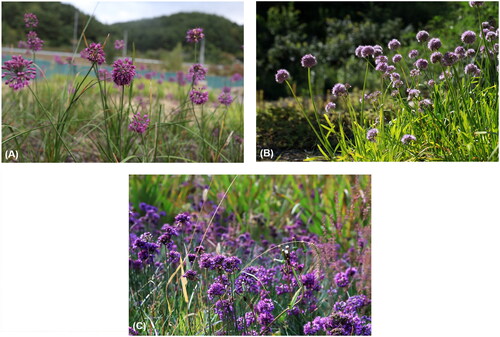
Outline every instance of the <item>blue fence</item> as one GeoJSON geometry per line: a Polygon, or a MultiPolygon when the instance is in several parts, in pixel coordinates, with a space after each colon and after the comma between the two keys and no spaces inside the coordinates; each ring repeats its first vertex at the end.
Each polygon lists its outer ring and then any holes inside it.
{"type": "MultiPolygon", "coordinates": [[[[90,67],[78,65],[73,66],[66,64],[57,64],[57,63],[45,60],[37,60],[36,63],[45,73],[48,78],[57,74],[67,74],[86,73],[90,67]]],[[[243,79],[232,83],[229,77],[217,76],[207,76],[206,79],[208,87],[219,89],[225,86],[243,86],[243,79]]],[[[177,73],[167,72],[162,73],[160,72],[156,72],[152,79],[157,80],[161,78],[165,81],[169,81],[170,78],[177,79],[177,73]]],[[[143,76],[151,71],[145,70],[137,70],[137,72],[143,76]]],[[[2,64],[6,61],[11,59],[11,57],[2,55],[2,64]]],[[[111,72],[113,67],[108,66],[100,66],[111,72]]]]}

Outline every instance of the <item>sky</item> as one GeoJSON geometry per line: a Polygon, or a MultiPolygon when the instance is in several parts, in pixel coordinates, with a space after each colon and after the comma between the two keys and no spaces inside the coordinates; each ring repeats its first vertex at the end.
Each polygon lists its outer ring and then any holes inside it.
{"type": "Polygon", "coordinates": [[[62,3],[70,4],[87,14],[91,14],[94,12],[96,18],[101,22],[107,24],[137,20],[145,18],[151,18],[183,12],[190,12],[197,11],[222,16],[238,24],[243,25],[244,18],[243,11],[243,1],[239,2],[170,2],[124,1],[62,1],[62,3]],[[97,9],[94,11],[97,4],[97,9]]]}

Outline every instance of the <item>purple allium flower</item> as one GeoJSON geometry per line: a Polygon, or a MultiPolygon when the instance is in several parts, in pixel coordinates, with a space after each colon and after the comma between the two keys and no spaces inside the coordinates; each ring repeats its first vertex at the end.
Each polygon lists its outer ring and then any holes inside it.
{"type": "Polygon", "coordinates": [[[432,107],[432,101],[429,99],[423,99],[423,100],[419,102],[419,106],[420,110],[424,110],[424,109],[432,107]]]}
{"type": "Polygon", "coordinates": [[[129,327],[129,336],[135,336],[139,335],[139,333],[131,327],[129,327]]]}
{"type": "Polygon", "coordinates": [[[142,134],[146,131],[149,125],[150,121],[147,114],[142,115],[141,113],[137,112],[132,118],[132,120],[129,125],[128,129],[131,131],[142,134]]]}
{"type": "Polygon", "coordinates": [[[276,82],[281,83],[282,83],[287,80],[290,76],[289,72],[287,70],[283,69],[279,69],[276,74],[275,77],[276,82]]]}
{"type": "Polygon", "coordinates": [[[266,298],[261,300],[260,300],[255,307],[256,312],[259,313],[272,313],[272,312],[274,309],[274,305],[272,300],[268,298],[266,298]]]}
{"type": "Polygon", "coordinates": [[[340,83],[338,83],[334,85],[332,89],[332,94],[336,97],[348,96],[347,95],[347,89],[345,85],[340,83]]]}
{"type": "Polygon", "coordinates": [[[365,58],[369,56],[373,56],[375,53],[375,48],[374,50],[373,46],[364,46],[361,50],[361,56],[365,58]]]}
{"type": "Polygon", "coordinates": [[[200,105],[206,103],[208,100],[208,92],[206,91],[198,90],[194,89],[190,91],[190,100],[195,104],[200,105]]]}
{"type": "Polygon", "coordinates": [[[20,55],[14,55],[11,60],[6,61],[2,67],[2,77],[7,79],[5,83],[14,90],[18,90],[23,88],[28,85],[29,85],[29,81],[36,78],[36,70],[33,65],[33,61],[26,60],[20,55]]]}
{"type": "Polygon", "coordinates": [[[99,65],[102,65],[105,61],[105,54],[102,47],[100,43],[92,43],[80,53],[81,57],[99,65]]]}
{"type": "Polygon", "coordinates": [[[327,113],[329,113],[331,109],[335,109],[336,108],[336,104],[332,102],[328,102],[325,107],[326,114],[327,113]]]}
{"type": "Polygon", "coordinates": [[[412,59],[417,57],[419,54],[418,50],[411,50],[408,55],[410,59],[411,57],[412,59]]]}
{"type": "Polygon", "coordinates": [[[305,67],[310,68],[316,65],[317,63],[316,57],[311,54],[307,54],[302,57],[301,62],[302,67],[305,67]]]}
{"type": "Polygon", "coordinates": [[[407,100],[408,98],[409,101],[420,95],[420,90],[416,89],[407,88],[409,89],[407,89],[408,96],[407,100]]]}
{"type": "Polygon", "coordinates": [[[374,56],[379,56],[383,54],[383,48],[379,45],[375,45],[374,47],[373,45],[374,52],[374,56]]]}
{"type": "Polygon", "coordinates": [[[461,59],[465,57],[466,57],[466,52],[465,48],[461,46],[457,46],[454,51],[456,55],[457,54],[459,58],[460,59],[461,59]]]}
{"type": "Polygon", "coordinates": [[[343,272],[340,272],[335,275],[334,280],[337,286],[340,287],[346,287],[349,283],[349,279],[347,275],[343,272]]]}
{"type": "Polygon", "coordinates": [[[376,65],[375,70],[378,71],[384,72],[386,71],[388,66],[387,63],[381,62],[376,65]]]}
{"type": "Polygon", "coordinates": [[[474,49],[471,48],[467,49],[466,54],[465,53],[466,57],[470,57],[475,55],[475,53],[476,53],[474,49]]]}
{"type": "Polygon", "coordinates": [[[36,15],[32,13],[25,13],[24,16],[25,27],[29,28],[33,28],[37,27],[38,23],[39,23],[38,19],[36,15]]]}
{"type": "Polygon", "coordinates": [[[116,60],[113,64],[113,69],[112,74],[113,80],[116,85],[121,86],[129,85],[136,74],[135,67],[132,63],[132,61],[127,58],[125,59],[120,59],[116,60]]]}
{"type": "Polygon", "coordinates": [[[388,59],[387,56],[381,55],[380,55],[375,58],[375,64],[384,63],[388,63],[388,59]]]}
{"type": "Polygon", "coordinates": [[[440,52],[435,52],[431,54],[430,59],[431,63],[435,64],[436,63],[440,62],[443,56],[440,52]]]}
{"type": "Polygon", "coordinates": [[[187,256],[189,261],[190,262],[194,262],[197,256],[196,255],[196,254],[189,253],[187,256]]]}
{"type": "Polygon", "coordinates": [[[407,134],[402,137],[401,142],[406,145],[411,142],[414,141],[416,141],[416,137],[412,135],[408,134],[407,134]]]}
{"type": "Polygon", "coordinates": [[[232,75],[230,79],[231,82],[235,82],[240,81],[243,79],[242,75],[238,73],[236,73],[232,75]]]}
{"type": "Polygon", "coordinates": [[[459,58],[458,55],[453,52],[446,52],[443,56],[441,63],[445,66],[451,66],[457,62],[459,58]]]}
{"type": "Polygon", "coordinates": [[[366,46],[360,45],[355,49],[355,56],[360,57],[362,57],[361,53],[362,49],[366,46]]]}
{"type": "Polygon", "coordinates": [[[396,39],[392,39],[388,44],[388,48],[391,50],[395,50],[399,48],[401,45],[401,43],[396,39]]]}
{"type": "Polygon", "coordinates": [[[242,262],[238,257],[234,256],[230,256],[230,257],[225,258],[222,264],[224,270],[229,273],[233,273],[241,268],[240,267],[240,266],[242,262]]]}
{"type": "Polygon", "coordinates": [[[124,40],[115,40],[114,44],[114,48],[117,50],[122,50],[124,48],[125,44],[124,45],[124,40]]]}
{"type": "Polygon", "coordinates": [[[190,220],[191,218],[188,212],[183,212],[185,213],[180,213],[177,215],[176,215],[174,219],[175,223],[179,224],[186,225],[190,224],[190,220]]]}
{"type": "Polygon", "coordinates": [[[402,60],[402,56],[401,54],[397,54],[393,56],[392,61],[395,63],[397,63],[401,61],[402,60]]]}
{"type": "Polygon", "coordinates": [[[33,51],[38,51],[42,49],[44,42],[44,41],[39,38],[38,37],[36,32],[32,31],[31,31],[26,34],[27,39],[26,43],[27,43],[29,49],[30,49],[33,51]]]}
{"type": "Polygon", "coordinates": [[[187,76],[192,80],[194,84],[197,84],[199,80],[200,81],[204,80],[206,76],[207,72],[207,68],[203,67],[203,65],[201,64],[193,64],[190,68],[187,76]]]}
{"type": "Polygon", "coordinates": [[[441,39],[435,38],[431,38],[433,39],[429,40],[428,45],[429,50],[434,51],[439,50],[437,49],[441,48],[442,44],[440,40],[441,39]]]}
{"type": "Polygon", "coordinates": [[[419,69],[427,69],[428,65],[428,61],[425,59],[418,59],[415,63],[414,65],[419,69]]]}
{"type": "Polygon", "coordinates": [[[377,141],[375,139],[379,132],[377,128],[373,128],[367,131],[367,135],[366,137],[369,141],[373,142],[377,141]]]}
{"type": "Polygon", "coordinates": [[[431,87],[435,85],[435,81],[432,79],[431,79],[426,83],[431,87]]]}
{"type": "Polygon", "coordinates": [[[463,43],[467,44],[471,44],[475,42],[476,38],[476,36],[475,32],[468,30],[461,35],[461,39],[463,43]]]}
{"type": "Polygon", "coordinates": [[[182,255],[178,252],[174,250],[170,251],[169,252],[167,255],[167,261],[170,263],[176,263],[180,262],[181,256],[182,255]]]}
{"type": "Polygon", "coordinates": [[[315,324],[312,323],[314,322],[307,322],[303,327],[304,335],[314,335],[320,331],[321,329],[321,327],[319,325],[315,324]]]}
{"type": "Polygon", "coordinates": [[[209,299],[212,300],[217,296],[221,296],[221,295],[225,294],[226,290],[224,285],[218,282],[214,282],[210,287],[207,292],[208,296],[209,299]]]}
{"type": "Polygon", "coordinates": [[[186,34],[186,38],[187,42],[192,43],[196,43],[202,40],[205,36],[202,28],[195,28],[188,30],[186,34]]]}
{"type": "Polygon", "coordinates": [[[305,288],[308,289],[315,291],[319,291],[321,288],[321,286],[318,279],[314,273],[308,273],[301,276],[301,280],[305,288]]]}
{"type": "Polygon", "coordinates": [[[223,105],[228,106],[232,103],[234,99],[231,95],[231,94],[226,92],[222,92],[218,97],[218,99],[219,103],[223,105]]]}
{"type": "Polygon", "coordinates": [[[391,81],[401,80],[400,79],[400,75],[401,74],[394,72],[390,74],[391,81]]]}
{"type": "Polygon", "coordinates": [[[469,1],[470,8],[471,7],[479,7],[484,5],[484,2],[473,1],[469,1]]]}
{"type": "Polygon", "coordinates": [[[464,70],[466,74],[470,75],[479,76],[481,71],[475,64],[467,64],[464,70]]]}
{"type": "Polygon", "coordinates": [[[392,83],[392,87],[395,88],[399,88],[404,85],[403,81],[399,80],[394,81],[392,83]]]}
{"type": "Polygon", "coordinates": [[[421,31],[420,31],[416,34],[416,38],[418,42],[423,42],[427,41],[429,37],[429,33],[427,31],[423,30],[421,31]]]}
{"type": "Polygon", "coordinates": [[[487,41],[491,42],[492,41],[496,39],[497,39],[497,33],[496,33],[492,31],[491,31],[487,33],[485,37],[487,41]]]}
{"type": "Polygon", "coordinates": [[[218,300],[215,304],[214,310],[221,320],[222,320],[229,314],[234,310],[232,303],[228,300],[218,300]]]}
{"type": "Polygon", "coordinates": [[[259,314],[257,320],[260,325],[264,327],[268,326],[274,320],[274,316],[271,313],[267,312],[263,312],[259,314]]]}
{"type": "Polygon", "coordinates": [[[187,278],[189,280],[193,281],[197,280],[197,272],[194,270],[187,270],[185,274],[181,277],[187,278]]]}
{"type": "Polygon", "coordinates": [[[452,73],[450,71],[446,70],[443,74],[443,71],[439,76],[439,78],[440,80],[444,80],[446,78],[450,78],[452,77],[452,73]]]}
{"type": "Polygon", "coordinates": [[[419,69],[411,69],[410,72],[410,76],[413,77],[419,76],[421,74],[419,69]]]}
{"type": "Polygon", "coordinates": [[[348,267],[350,268],[347,268],[345,272],[349,278],[350,278],[356,274],[357,272],[357,268],[353,267],[348,267]]]}

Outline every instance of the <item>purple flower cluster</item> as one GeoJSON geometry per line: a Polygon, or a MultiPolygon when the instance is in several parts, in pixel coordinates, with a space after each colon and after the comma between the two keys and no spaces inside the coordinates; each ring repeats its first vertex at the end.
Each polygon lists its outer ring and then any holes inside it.
{"type": "Polygon", "coordinates": [[[42,49],[44,42],[44,41],[40,39],[35,31],[29,31],[26,36],[27,40],[26,42],[29,49],[30,49],[33,51],[38,51],[42,49]]]}
{"type": "Polygon", "coordinates": [[[39,22],[37,17],[35,14],[31,13],[25,13],[24,16],[25,27],[30,28],[35,28],[37,27],[39,22]]]}
{"type": "Polygon", "coordinates": [[[218,99],[219,103],[223,105],[228,106],[232,103],[234,99],[229,92],[222,92],[218,97],[218,99]]]}
{"type": "Polygon", "coordinates": [[[376,141],[376,137],[379,133],[378,129],[377,128],[373,128],[367,131],[367,137],[366,135],[367,140],[372,141],[370,142],[374,142],[376,141]]]}
{"type": "Polygon", "coordinates": [[[275,78],[276,82],[281,83],[282,83],[287,80],[290,76],[289,72],[288,71],[284,69],[279,69],[281,70],[278,70],[275,76],[275,78]]]}
{"type": "Polygon", "coordinates": [[[190,43],[196,43],[202,40],[205,36],[202,28],[194,28],[189,30],[188,30],[186,34],[186,41],[190,43]]]}
{"type": "Polygon", "coordinates": [[[150,121],[150,120],[147,114],[142,114],[138,112],[133,116],[128,128],[129,130],[137,133],[142,134],[146,131],[149,125],[150,121]]]}
{"type": "Polygon", "coordinates": [[[98,65],[102,65],[105,61],[105,53],[104,53],[102,45],[99,43],[91,43],[88,47],[81,51],[80,56],[85,59],[89,60],[90,62],[95,63],[98,65]]]}
{"type": "Polygon", "coordinates": [[[114,48],[117,50],[122,50],[125,46],[124,40],[115,40],[114,44],[114,48]]]}
{"type": "Polygon", "coordinates": [[[416,137],[410,134],[407,134],[402,137],[401,142],[406,145],[410,143],[411,142],[416,141],[416,137]]]}
{"type": "Polygon", "coordinates": [[[207,91],[203,91],[203,89],[192,89],[189,94],[190,99],[192,103],[199,105],[201,105],[207,102],[208,100],[208,93],[207,91]]]}
{"type": "Polygon", "coordinates": [[[207,68],[203,67],[203,65],[201,64],[193,64],[189,69],[188,73],[188,77],[192,82],[195,86],[199,81],[204,81],[207,73],[207,68]]]}
{"type": "Polygon", "coordinates": [[[19,90],[29,85],[29,81],[36,78],[36,70],[33,65],[33,61],[28,60],[24,59],[21,55],[14,55],[11,60],[6,61],[2,67],[2,79],[6,78],[5,84],[12,88],[14,90],[19,90]]]}
{"type": "Polygon", "coordinates": [[[113,67],[112,76],[113,80],[116,85],[121,86],[129,85],[136,74],[135,68],[136,69],[135,65],[133,65],[132,61],[127,58],[125,59],[119,59],[113,63],[113,67]]]}

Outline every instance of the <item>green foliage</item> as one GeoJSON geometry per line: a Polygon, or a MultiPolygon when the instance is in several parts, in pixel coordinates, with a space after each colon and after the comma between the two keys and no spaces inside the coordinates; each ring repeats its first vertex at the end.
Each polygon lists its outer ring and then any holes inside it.
{"type": "MultiPolygon", "coordinates": [[[[184,40],[183,45],[188,46],[184,39],[187,30],[196,27],[203,27],[206,37],[206,58],[207,62],[228,64],[237,59],[243,61],[243,51],[241,47],[243,43],[243,27],[220,16],[209,14],[193,12],[194,13],[182,13],[150,19],[107,25],[101,23],[94,18],[84,34],[89,42],[104,42],[108,34],[111,34],[106,53],[114,53],[113,41],[117,39],[123,39],[124,31],[128,31],[128,47],[130,51],[134,42],[138,54],[161,49],[172,51],[177,47],[179,40],[184,40]]],[[[26,29],[23,22],[24,13],[31,12],[35,13],[39,19],[38,36],[45,41],[45,47],[71,50],[72,44],[74,19],[76,10],[73,6],[54,2],[2,2],[2,17],[3,45],[17,45],[20,40],[25,40],[26,29]]],[[[90,17],[78,11],[78,37],[83,30],[90,17]]],[[[192,48],[185,48],[185,59],[193,60],[192,48]]]]}

